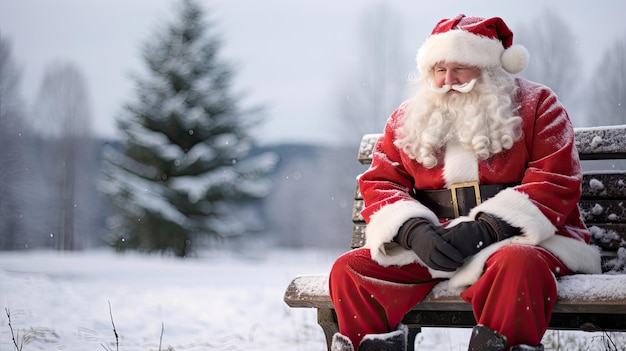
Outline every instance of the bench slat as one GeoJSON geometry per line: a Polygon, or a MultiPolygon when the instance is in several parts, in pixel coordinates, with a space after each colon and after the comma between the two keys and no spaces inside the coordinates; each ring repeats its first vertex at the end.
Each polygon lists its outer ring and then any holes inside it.
{"type": "Polygon", "coordinates": [[[350,247],[353,249],[361,247],[365,245],[365,230],[366,226],[364,222],[360,222],[359,224],[358,222],[353,224],[353,232],[350,247]]]}
{"type": "MultiPolygon", "coordinates": [[[[621,332],[626,331],[626,317],[622,314],[616,314],[589,312],[581,312],[561,313],[557,311],[553,311],[548,328],[554,330],[580,330],[592,332],[600,332],[604,331],[621,332]]],[[[434,327],[463,327],[470,328],[477,324],[472,311],[423,310],[411,310],[403,318],[402,323],[411,328],[434,327]]]]}
{"type": "Polygon", "coordinates": [[[614,200],[580,200],[578,204],[582,215],[586,223],[605,222],[612,222],[621,223],[626,222],[626,210],[624,200],[620,199],[614,200]]]}
{"type": "Polygon", "coordinates": [[[575,128],[575,143],[580,155],[581,160],[598,159],[626,159],[626,125],[617,125],[615,126],[610,126],[586,128],[575,128]]]}
{"type": "MultiPolygon", "coordinates": [[[[575,144],[579,152],[581,160],[616,159],[626,159],[626,125],[618,125],[614,126],[585,128],[575,128],[575,144]]],[[[368,134],[363,137],[359,146],[358,159],[362,164],[370,164],[374,147],[377,141],[382,134],[368,134]]]]}
{"type": "Polygon", "coordinates": [[[370,164],[372,159],[372,154],[376,143],[382,134],[367,134],[363,136],[363,137],[359,146],[358,156],[357,157],[358,161],[362,164],[370,164]]]}
{"type": "Polygon", "coordinates": [[[581,198],[584,199],[611,198],[626,198],[626,172],[622,171],[612,171],[610,172],[586,172],[583,174],[582,187],[582,193],[581,198]]]}

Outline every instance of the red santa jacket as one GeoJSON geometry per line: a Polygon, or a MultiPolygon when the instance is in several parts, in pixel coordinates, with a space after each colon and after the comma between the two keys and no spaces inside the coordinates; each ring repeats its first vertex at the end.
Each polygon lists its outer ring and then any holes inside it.
{"type": "Polygon", "coordinates": [[[520,228],[523,234],[489,246],[470,259],[463,267],[453,273],[430,270],[434,277],[450,277],[452,287],[470,285],[479,278],[485,261],[495,250],[510,243],[540,245],[553,253],[575,272],[601,273],[599,249],[589,244],[590,234],[582,221],[577,204],[581,194],[582,171],[574,141],[573,128],[566,112],[553,92],[547,87],[518,78],[516,82],[519,87],[518,100],[522,122],[523,135],[512,147],[483,161],[477,160],[472,153],[458,146],[447,145],[441,162],[431,170],[412,159],[394,145],[397,128],[404,115],[404,106],[400,106],[391,116],[380,139],[375,147],[371,166],[358,180],[365,204],[362,214],[366,221],[366,245],[371,251],[373,259],[383,265],[402,265],[414,262],[423,263],[412,250],[406,250],[392,242],[400,226],[409,218],[422,217],[443,225],[452,226],[466,220],[472,220],[478,212],[491,213],[520,228]],[[481,184],[500,184],[515,183],[520,184],[504,190],[472,209],[469,215],[446,223],[411,196],[412,190],[446,189],[452,184],[466,181],[477,181],[481,184]]]}

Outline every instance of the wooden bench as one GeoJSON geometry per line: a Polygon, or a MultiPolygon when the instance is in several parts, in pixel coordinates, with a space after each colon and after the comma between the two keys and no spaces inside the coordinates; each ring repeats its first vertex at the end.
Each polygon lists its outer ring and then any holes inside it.
{"type": "MultiPolygon", "coordinates": [[[[549,325],[549,329],[560,330],[608,331],[626,331],[626,276],[623,266],[626,254],[626,171],[623,163],[626,158],[626,125],[587,128],[576,128],[576,144],[582,161],[584,173],[582,195],[579,206],[586,222],[593,235],[593,244],[601,246],[604,274],[590,275],[581,274],[559,278],[559,296],[549,325]]],[[[405,315],[403,321],[409,328],[409,350],[413,350],[415,338],[421,327],[473,327],[476,323],[470,306],[455,293],[447,289],[447,280],[437,284],[426,298],[405,315]]],[[[291,282],[284,295],[284,301],[292,308],[317,308],[318,322],[325,334],[329,351],[332,335],[338,331],[337,320],[329,295],[327,274],[297,276],[291,282]]],[[[353,227],[351,248],[363,247],[365,224],[360,212],[363,207],[363,200],[357,185],[352,215],[353,227]]],[[[364,136],[359,147],[358,160],[363,164],[371,163],[373,148],[380,134],[369,134],[364,136]]]]}

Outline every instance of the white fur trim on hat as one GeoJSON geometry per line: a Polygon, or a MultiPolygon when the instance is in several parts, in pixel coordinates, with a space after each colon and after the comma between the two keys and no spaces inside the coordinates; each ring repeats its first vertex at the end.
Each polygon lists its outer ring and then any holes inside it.
{"type": "Polygon", "coordinates": [[[513,45],[506,51],[499,40],[493,39],[461,30],[452,30],[447,32],[431,35],[418,50],[416,59],[419,72],[423,75],[427,75],[436,63],[443,62],[454,62],[484,68],[502,67],[509,73],[518,73],[525,69],[529,60],[529,53],[521,44],[513,45]]]}

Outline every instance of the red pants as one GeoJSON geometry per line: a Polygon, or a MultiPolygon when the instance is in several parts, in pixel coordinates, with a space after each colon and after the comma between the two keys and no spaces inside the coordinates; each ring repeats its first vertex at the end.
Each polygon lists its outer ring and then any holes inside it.
{"type": "MultiPolygon", "coordinates": [[[[463,292],[460,296],[471,305],[478,324],[484,325],[507,337],[509,347],[520,344],[538,345],[547,328],[557,295],[556,275],[565,275],[573,273],[559,260],[544,248],[522,245],[508,245],[495,252],[486,262],[484,272],[477,282],[463,292]]],[[[395,330],[406,312],[422,300],[440,280],[433,279],[426,268],[418,264],[384,267],[372,260],[369,249],[360,248],[346,253],[338,258],[331,270],[329,285],[331,298],[337,314],[340,332],[351,340],[356,347],[364,335],[384,333],[395,330]]]]}

